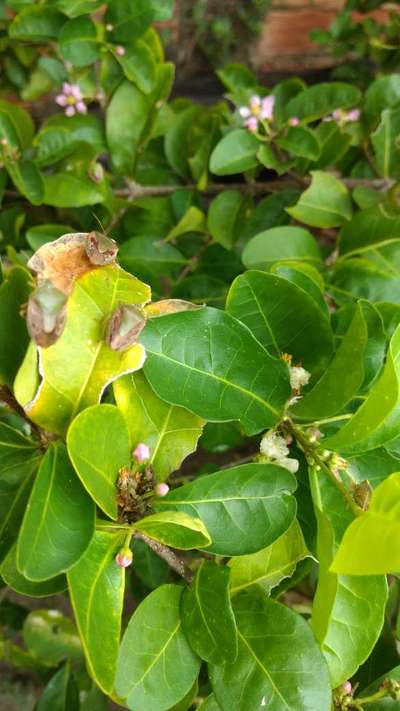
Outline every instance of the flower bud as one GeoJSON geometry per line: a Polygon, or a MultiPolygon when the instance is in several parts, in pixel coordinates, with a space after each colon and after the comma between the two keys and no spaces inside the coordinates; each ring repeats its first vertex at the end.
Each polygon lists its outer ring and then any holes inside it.
{"type": "Polygon", "coordinates": [[[131,565],[133,560],[133,556],[132,551],[128,548],[122,548],[115,557],[115,561],[117,565],[123,568],[127,568],[131,565]]]}
{"type": "Polygon", "coordinates": [[[116,351],[122,351],[137,343],[138,338],[145,324],[145,317],[139,309],[131,305],[121,305],[115,310],[110,319],[107,326],[105,339],[110,348],[116,351]]]}
{"type": "Polygon", "coordinates": [[[118,246],[114,240],[96,231],[92,231],[86,235],[85,247],[86,253],[91,263],[95,265],[104,265],[114,262],[118,251],[118,246]]]}
{"type": "Polygon", "coordinates": [[[134,457],[135,457],[138,462],[138,463],[142,463],[150,459],[150,450],[148,446],[144,443],[140,442],[136,447],[133,452],[134,457]]]}
{"type": "Polygon", "coordinates": [[[169,491],[169,487],[168,484],[164,483],[159,483],[155,486],[154,491],[157,497],[163,497],[167,495],[169,491]]]}
{"type": "Polygon", "coordinates": [[[45,348],[55,343],[61,334],[64,328],[66,319],[66,304],[67,298],[65,294],[54,286],[48,279],[31,294],[28,302],[27,317],[27,325],[28,331],[33,341],[38,345],[45,348]]]}
{"type": "Polygon", "coordinates": [[[122,46],[117,46],[116,49],[116,54],[119,56],[124,56],[126,51],[124,47],[122,46]]]}
{"type": "Polygon", "coordinates": [[[345,681],[341,686],[341,690],[347,695],[352,695],[353,690],[352,685],[350,681],[345,681]]]}

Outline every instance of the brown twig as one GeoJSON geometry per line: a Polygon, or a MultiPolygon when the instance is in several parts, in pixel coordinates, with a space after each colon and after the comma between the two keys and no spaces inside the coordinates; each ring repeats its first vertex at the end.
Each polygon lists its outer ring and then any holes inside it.
{"type": "MultiPolygon", "coordinates": [[[[201,192],[205,195],[215,195],[226,190],[237,190],[245,194],[256,195],[260,195],[277,192],[288,189],[297,189],[302,186],[307,187],[311,182],[311,178],[299,176],[289,178],[251,183],[240,182],[236,183],[211,183],[201,192]]],[[[129,180],[127,188],[116,190],[114,194],[118,197],[134,200],[139,198],[146,197],[167,196],[173,194],[175,191],[184,189],[191,190],[197,190],[196,184],[176,185],[146,186],[141,185],[129,180]]],[[[351,189],[358,187],[367,187],[379,190],[387,190],[395,184],[395,181],[391,179],[368,179],[346,178],[337,176],[345,186],[351,189]]]]}
{"type": "Polygon", "coordinates": [[[4,402],[11,409],[18,415],[35,431],[37,435],[41,438],[43,433],[40,427],[37,426],[26,414],[24,410],[18,402],[13,394],[9,388],[5,385],[0,385],[0,401],[4,402]]]}
{"type": "Polygon", "coordinates": [[[189,583],[191,583],[193,579],[193,573],[183,560],[176,555],[173,550],[159,542],[152,539],[142,532],[136,531],[134,537],[143,541],[161,558],[166,561],[170,568],[180,575],[182,577],[189,583]]]}

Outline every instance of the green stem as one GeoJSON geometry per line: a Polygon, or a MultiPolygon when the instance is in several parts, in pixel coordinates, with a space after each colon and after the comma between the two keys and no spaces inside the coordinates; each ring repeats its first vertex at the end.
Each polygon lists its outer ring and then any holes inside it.
{"type": "Polygon", "coordinates": [[[306,423],[304,426],[306,427],[317,426],[333,422],[340,421],[345,419],[349,419],[354,415],[350,414],[344,414],[315,421],[310,423],[306,423]]]}
{"type": "Polygon", "coordinates": [[[354,515],[359,516],[362,512],[355,502],[351,494],[346,487],[335,475],[322,459],[319,456],[317,451],[311,447],[308,441],[299,427],[291,423],[291,429],[298,443],[306,456],[307,460],[313,460],[314,464],[327,474],[336,488],[338,489],[347,502],[354,515]]]}
{"type": "Polygon", "coordinates": [[[360,697],[355,700],[356,704],[357,704],[356,708],[363,709],[363,705],[372,703],[383,698],[387,695],[387,688],[380,688],[375,694],[365,697],[360,697]]]}

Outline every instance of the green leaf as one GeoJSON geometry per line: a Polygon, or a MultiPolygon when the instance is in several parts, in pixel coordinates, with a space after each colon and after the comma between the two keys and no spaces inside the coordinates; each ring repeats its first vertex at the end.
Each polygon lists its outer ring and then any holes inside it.
{"type": "Polygon", "coordinates": [[[99,56],[99,50],[97,42],[97,36],[96,27],[93,21],[87,16],[69,20],[64,24],[59,36],[59,46],[61,55],[65,62],[69,62],[74,66],[78,68],[89,66],[95,62],[99,56]]]}
{"type": "Polygon", "coordinates": [[[35,6],[23,8],[20,13],[14,18],[9,27],[9,36],[14,39],[25,40],[31,42],[40,42],[50,40],[57,40],[65,21],[65,16],[54,8],[46,6],[35,6]]]}
{"type": "Polygon", "coordinates": [[[144,358],[144,349],[138,343],[124,351],[112,351],[104,340],[104,323],[119,304],[141,304],[150,298],[150,288],[115,265],[109,265],[89,271],[76,281],[68,302],[68,317],[64,331],[56,343],[40,352],[41,370],[43,380],[34,400],[30,404],[22,403],[31,419],[49,431],[61,434],[65,432],[71,419],[86,407],[98,403],[107,384],[123,374],[141,368],[144,358]]]}
{"type": "Polygon", "coordinates": [[[276,140],[277,145],[296,157],[303,157],[313,161],[318,159],[320,152],[320,147],[317,135],[307,128],[300,126],[296,126],[294,127],[289,127],[285,136],[281,137],[276,140]]]}
{"type": "Polygon", "coordinates": [[[305,89],[290,100],[286,107],[285,113],[285,117],[289,118],[294,116],[303,121],[312,122],[326,115],[330,114],[336,109],[346,109],[353,108],[361,101],[361,93],[357,88],[345,83],[337,82],[330,82],[328,83],[320,83],[305,89]]]}
{"type": "Polygon", "coordinates": [[[368,480],[371,486],[375,488],[391,474],[400,470],[400,458],[392,454],[382,447],[365,453],[348,457],[350,475],[353,480],[358,483],[368,480]]]}
{"type": "Polygon", "coordinates": [[[306,368],[312,371],[326,366],[333,349],[333,337],[329,322],[311,296],[296,285],[281,277],[259,271],[249,271],[235,279],[228,294],[226,307],[228,312],[244,323],[263,346],[277,358],[283,353],[290,353],[296,362],[302,362],[306,368]],[[287,310],[290,303],[291,311],[287,310]]]}
{"type": "Polygon", "coordinates": [[[348,422],[335,434],[327,439],[324,444],[326,448],[351,453],[362,452],[377,448],[398,436],[398,421],[400,410],[400,326],[395,332],[390,342],[385,367],[381,377],[372,388],[367,398],[348,422]]]}
{"type": "Polygon", "coordinates": [[[225,190],[218,195],[211,203],[208,212],[208,229],[214,241],[229,249],[231,249],[239,235],[239,229],[243,220],[245,208],[247,204],[246,198],[237,190],[225,190]]]}
{"type": "Polygon", "coordinates": [[[190,232],[205,232],[205,216],[202,210],[194,206],[190,206],[178,222],[170,231],[166,237],[168,241],[174,240],[181,236],[190,232]]]}
{"type": "Polygon", "coordinates": [[[56,666],[64,659],[81,662],[83,657],[81,645],[73,622],[57,610],[51,609],[33,611],[26,617],[23,628],[23,639],[29,651],[42,663],[49,666],[56,666]]]}
{"type": "Polygon", "coordinates": [[[127,240],[121,245],[118,256],[121,265],[131,273],[151,284],[158,292],[162,292],[162,280],[167,275],[171,275],[173,279],[178,274],[178,270],[182,270],[188,260],[184,256],[177,248],[168,243],[149,236],[138,236],[127,240]]]}
{"type": "Polygon", "coordinates": [[[84,144],[90,147],[96,154],[105,152],[106,148],[104,140],[103,127],[97,116],[77,114],[73,117],[57,114],[49,118],[43,125],[35,137],[34,143],[37,148],[36,158],[38,165],[43,167],[51,165],[65,158],[84,144]]]}
{"type": "Polygon", "coordinates": [[[229,568],[225,566],[220,566],[208,561],[202,561],[197,571],[191,588],[184,591],[182,601],[182,624],[183,630],[192,648],[204,660],[217,665],[224,662],[235,662],[238,650],[236,625],[229,597],[229,568]]]}
{"type": "Polygon", "coordinates": [[[0,382],[12,387],[13,381],[25,355],[29,340],[25,319],[21,315],[21,308],[27,301],[31,290],[29,273],[23,268],[17,266],[10,270],[6,278],[0,286],[0,382]]]}
{"type": "Polygon", "coordinates": [[[216,700],[214,694],[211,694],[203,701],[199,707],[199,711],[220,711],[221,709],[216,700]]]}
{"type": "Polygon", "coordinates": [[[328,664],[332,687],[336,687],[351,677],[369,656],[377,641],[383,625],[387,594],[387,586],[385,577],[374,576],[361,578],[335,575],[330,568],[336,551],[346,528],[354,516],[341,492],[323,472],[310,471],[310,479],[315,511],[318,523],[318,544],[319,576],[317,589],[314,600],[311,624],[328,664]]]}
{"type": "Polygon", "coordinates": [[[87,408],[76,417],[69,428],[67,436],[68,451],[75,469],[88,492],[102,510],[114,520],[118,515],[116,483],[119,471],[124,466],[129,466],[130,460],[130,437],[126,422],[123,416],[115,406],[107,404],[102,404],[87,408]],[[108,446],[111,441],[113,446],[108,446]]]}
{"type": "Polygon", "coordinates": [[[366,322],[360,305],[358,304],[352,321],[332,360],[322,376],[310,391],[305,394],[301,401],[292,408],[293,414],[297,417],[311,421],[331,416],[343,410],[346,404],[356,395],[364,380],[364,358],[368,340],[368,331],[366,322]]]}
{"type": "Polygon", "coordinates": [[[117,533],[96,532],[89,547],[79,562],[67,575],[70,596],[89,671],[100,688],[109,696],[113,691],[117,657],[120,639],[125,580],[125,570],[115,563],[115,557],[124,540],[123,534],[117,533]]]}
{"type": "Polygon", "coordinates": [[[17,537],[20,523],[24,513],[33,478],[39,465],[42,455],[39,444],[28,438],[5,423],[0,422],[0,469],[1,473],[0,482],[0,560],[2,560],[17,537]]]}
{"type": "Polygon", "coordinates": [[[352,217],[352,207],[350,195],[347,189],[341,181],[332,175],[319,171],[311,171],[312,182],[309,188],[304,191],[296,205],[290,208],[286,208],[288,213],[297,220],[316,227],[327,228],[340,226],[352,217]]]}
{"type": "Polygon", "coordinates": [[[133,3],[128,3],[124,0],[111,0],[108,4],[105,18],[106,24],[111,24],[113,28],[110,34],[114,41],[130,43],[145,33],[149,26],[153,20],[153,9],[149,0],[137,0],[133,3]]]}
{"type": "Polygon", "coordinates": [[[139,372],[134,375],[124,376],[114,383],[114,393],[117,405],[123,414],[127,423],[134,448],[140,441],[148,445],[151,453],[150,462],[155,476],[158,481],[164,481],[170,473],[178,469],[185,458],[196,449],[197,443],[203,428],[203,420],[185,409],[167,404],[157,396],[148,384],[143,374],[139,372]]]}
{"type": "Polygon", "coordinates": [[[11,144],[22,149],[28,148],[32,142],[35,130],[33,121],[29,113],[19,106],[4,99],[0,99],[0,131],[1,137],[5,137],[11,144]]]}
{"type": "Polygon", "coordinates": [[[15,544],[9,551],[2,563],[0,569],[1,576],[7,585],[16,592],[22,595],[33,597],[44,597],[61,593],[67,589],[67,582],[65,576],[61,575],[44,582],[34,582],[29,580],[18,571],[16,561],[17,547],[15,544]]]}
{"type": "Polygon", "coordinates": [[[44,180],[36,165],[33,161],[27,160],[11,161],[6,159],[5,163],[7,170],[16,188],[34,205],[39,205],[43,202],[44,196],[44,180]]]}
{"type": "Polygon", "coordinates": [[[56,173],[58,174],[44,176],[44,192],[43,203],[50,206],[63,208],[78,207],[82,207],[104,202],[105,194],[99,185],[88,179],[84,179],[67,173],[56,173]]]}
{"type": "Polygon", "coordinates": [[[76,17],[80,15],[93,12],[99,8],[102,4],[102,0],[53,0],[53,5],[62,12],[71,17],[76,17]]]}
{"type": "Polygon", "coordinates": [[[256,711],[265,705],[272,711],[307,711],[311,710],[326,711],[331,710],[331,693],[326,665],[306,621],[287,607],[267,598],[263,592],[257,593],[253,592],[240,594],[234,601],[234,610],[238,627],[239,651],[236,662],[210,667],[210,677],[216,700],[223,711],[256,711]]]}
{"type": "Polygon", "coordinates": [[[398,73],[380,76],[370,83],[366,92],[363,115],[369,128],[373,128],[378,124],[383,110],[395,106],[400,101],[400,79],[398,73]]]}
{"type": "Polygon", "coordinates": [[[35,251],[39,249],[44,244],[54,240],[66,234],[71,234],[75,229],[69,225],[57,224],[49,223],[51,224],[46,224],[34,225],[27,230],[25,236],[30,247],[35,251]]]}
{"type": "Polygon", "coordinates": [[[231,571],[230,582],[230,591],[232,595],[252,586],[260,586],[267,594],[284,579],[289,577],[293,574],[298,563],[309,555],[299,523],[296,518],[288,530],[269,546],[251,555],[239,556],[231,559],[228,564],[231,571]]]}
{"type": "Polygon", "coordinates": [[[383,205],[377,205],[370,208],[357,212],[351,220],[345,225],[341,231],[339,244],[340,254],[348,256],[355,254],[361,254],[393,242],[397,238],[400,228],[400,218],[386,213],[383,205]]]}
{"type": "Polygon", "coordinates": [[[248,242],[243,250],[242,259],[245,266],[249,269],[253,268],[268,271],[274,262],[290,260],[297,260],[319,265],[321,261],[321,254],[317,242],[311,233],[306,229],[294,226],[280,226],[265,230],[254,235],[248,242]]]}
{"type": "Polygon", "coordinates": [[[171,582],[171,570],[166,562],[161,558],[142,540],[135,538],[133,542],[133,547],[134,569],[135,574],[144,585],[151,589],[157,588],[162,584],[171,582]]]}
{"type": "Polygon", "coordinates": [[[125,54],[121,56],[117,54],[117,58],[122,68],[127,79],[135,84],[140,90],[146,94],[152,91],[154,87],[156,79],[156,66],[153,54],[147,44],[143,40],[138,40],[135,44],[129,45],[126,49],[125,54]]]}
{"type": "Polygon", "coordinates": [[[400,490],[400,473],[393,473],[376,488],[372,496],[368,511],[361,514],[347,529],[331,568],[332,572],[348,575],[375,575],[400,572],[400,522],[398,513],[400,490]]]}
{"type": "Polygon", "coordinates": [[[18,539],[17,560],[18,569],[24,576],[33,581],[39,581],[49,579],[68,569],[78,561],[89,544],[94,532],[95,508],[74,473],[64,443],[58,442],[50,445],[43,458],[31,494],[18,539]]]}
{"type": "Polygon", "coordinates": [[[211,539],[204,524],[200,519],[190,516],[183,512],[171,511],[165,511],[144,517],[135,524],[135,529],[144,533],[151,538],[171,547],[183,550],[187,550],[206,547],[211,544],[211,539]]]}
{"type": "Polygon", "coordinates": [[[400,109],[385,109],[382,113],[380,122],[375,132],[371,134],[371,141],[375,151],[375,159],[379,174],[385,178],[400,178],[400,172],[399,167],[400,151],[397,140],[400,130],[400,109]]]}
{"type": "Polygon", "coordinates": [[[153,504],[157,511],[170,510],[180,511],[201,519],[205,525],[212,541],[207,551],[219,555],[236,556],[255,552],[271,544],[289,528],[295,516],[296,504],[292,494],[296,487],[296,479],[286,470],[271,464],[257,464],[253,463],[223,470],[217,473],[200,477],[192,482],[172,491],[166,496],[153,504]]]}
{"type": "Polygon", "coordinates": [[[158,711],[165,711],[182,699],[189,692],[197,677],[201,663],[190,647],[182,630],[180,615],[180,602],[183,588],[176,585],[164,585],[153,592],[141,603],[131,618],[121,644],[118,661],[116,681],[116,690],[120,697],[126,700],[126,704],[129,709],[141,708],[152,708],[158,711]]]}
{"type": "Polygon", "coordinates": [[[259,142],[255,136],[245,129],[235,129],[222,138],[212,152],[210,160],[210,170],[216,175],[229,175],[243,172],[258,166],[257,152],[260,146],[259,142]]]}
{"type": "Polygon", "coordinates": [[[149,97],[128,81],[123,81],[115,91],[107,109],[106,118],[106,130],[107,140],[112,156],[113,162],[117,171],[122,174],[130,175],[133,171],[136,155],[150,115],[151,105],[149,97]]]}
{"type": "Polygon", "coordinates": [[[71,670],[69,664],[64,664],[54,675],[47,684],[36,706],[36,711],[75,711],[79,706],[79,695],[77,686],[71,674],[71,670]]]}
{"type": "Polygon", "coordinates": [[[165,135],[164,144],[165,154],[169,164],[177,174],[183,177],[188,177],[189,173],[188,157],[192,149],[190,142],[191,130],[201,112],[201,108],[195,105],[187,108],[178,113],[174,118],[171,124],[167,129],[165,135]]]}
{"type": "Polygon", "coordinates": [[[158,396],[172,404],[183,406],[208,420],[219,421],[240,420],[247,434],[254,434],[279,421],[282,415],[284,405],[290,394],[290,390],[287,367],[284,363],[271,357],[242,324],[226,313],[210,308],[202,308],[197,310],[178,313],[149,320],[141,338],[146,350],[147,356],[144,369],[147,378],[158,396]],[[185,389],[181,388],[181,382],[185,382],[185,389]]]}

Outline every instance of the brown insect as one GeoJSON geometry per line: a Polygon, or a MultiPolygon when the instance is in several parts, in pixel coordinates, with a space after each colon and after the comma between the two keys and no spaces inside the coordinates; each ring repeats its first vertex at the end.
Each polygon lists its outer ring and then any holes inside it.
{"type": "Polygon", "coordinates": [[[42,285],[37,288],[30,296],[27,309],[27,325],[28,331],[33,341],[38,345],[44,348],[48,347],[55,343],[61,334],[65,326],[66,318],[66,306],[67,298],[65,294],[54,286],[50,281],[45,281],[42,285]]]}
{"type": "Polygon", "coordinates": [[[136,343],[141,332],[145,325],[145,318],[143,312],[134,305],[121,305],[114,311],[109,320],[107,326],[105,339],[110,348],[116,351],[123,351],[136,343]]]}
{"type": "Polygon", "coordinates": [[[354,486],[353,492],[353,496],[354,500],[359,507],[364,511],[368,510],[371,497],[372,493],[372,488],[368,480],[364,480],[354,486]]]}
{"type": "Polygon", "coordinates": [[[87,234],[85,242],[85,247],[86,253],[91,263],[97,266],[109,264],[114,261],[118,252],[118,245],[114,240],[104,234],[94,231],[93,231],[87,234]]]}

